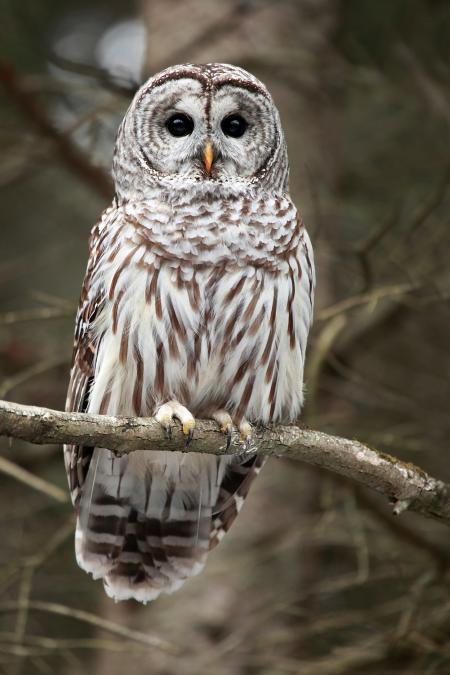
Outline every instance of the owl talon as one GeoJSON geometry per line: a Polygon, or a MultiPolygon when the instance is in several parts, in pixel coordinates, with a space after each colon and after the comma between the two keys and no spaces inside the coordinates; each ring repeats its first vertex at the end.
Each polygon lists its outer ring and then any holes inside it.
{"type": "Polygon", "coordinates": [[[240,432],[240,440],[244,446],[242,448],[244,453],[246,453],[251,449],[253,438],[252,432],[252,428],[249,422],[245,418],[241,420],[238,426],[239,434],[240,432]]]}
{"type": "MultiPolygon", "coordinates": [[[[187,433],[187,437],[185,443],[185,447],[188,447],[191,443],[193,439],[194,435],[194,431],[192,427],[187,433]]],[[[185,433],[184,430],[183,428],[183,433],[185,433]]]]}
{"type": "Polygon", "coordinates": [[[226,435],[227,438],[226,443],[226,451],[227,449],[228,451],[231,446],[233,438],[233,426],[231,422],[229,423],[223,424],[220,428],[220,432],[226,435]]]}
{"type": "Polygon", "coordinates": [[[226,434],[227,438],[226,443],[226,450],[230,450],[229,449],[232,443],[233,431],[233,424],[232,419],[228,412],[222,409],[211,411],[209,416],[218,424],[221,433],[226,434]]]}
{"type": "MultiPolygon", "coordinates": [[[[209,416],[216,421],[220,428],[220,432],[227,435],[226,448],[227,452],[229,450],[232,444],[233,434],[233,422],[229,413],[223,409],[219,409],[212,412],[209,416]]],[[[242,450],[244,454],[251,450],[253,438],[252,433],[252,425],[243,417],[237,425],[240,436],[240,441],[242,444],[242,450]]]]}
{"type": "Polygon", "coordinates": [[[172,437],[172,427],[171,423],[174,418],[181,422],[183,434],[186,436],[186,447],[190,444],[193,438],[195,424],[195,420],[189,410],[176,401],[169,401],[160,407],[155,416],[156,420],[160,423],[164,430],[166,439],[170,440],[172,437]]]}
{"type": "Polygon", "coordinates": [[[252,441],[252,436],[247,436],[243,441],[242,449],[243,453],[247,453],[251,451],[252,441]]]}
{"type": "Polygon", "coordinates": [[[244,418],[240,422],[238,426],[238,429],[240,433],[240,440],[244,442],[251,438],[252,436],[252,427],[248,421],[244,418]]]}
{"type": "Polygon", "coordinates": [[[226,449],[227,450],[229,450],[231,446],[232,442],[233,432],[233,428],[231,424],[225,431],[223,432],[227,434],[226,449]]]}

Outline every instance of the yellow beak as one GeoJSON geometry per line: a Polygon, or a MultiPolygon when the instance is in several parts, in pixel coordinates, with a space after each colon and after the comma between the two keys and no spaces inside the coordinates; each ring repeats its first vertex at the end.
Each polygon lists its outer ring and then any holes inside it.
{"type": "Polygon", "coordinates": [[[205,146],[204,152],[203,155],[204,165],[207,173],[210,175],[213,162],[214,158],[214,155],[212,145],[210,141],[208,141],[205,146]]]}

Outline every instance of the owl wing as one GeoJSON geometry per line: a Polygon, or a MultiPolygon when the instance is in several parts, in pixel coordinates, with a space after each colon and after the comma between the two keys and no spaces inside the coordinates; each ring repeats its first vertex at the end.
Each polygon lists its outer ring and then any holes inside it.
{"type": "MultiPolygon", "coordinates": [[[[92,329],[93,323],[100,313],[105,301],[105,291],[98,279],[97,271],[104,252],[103,244],[106,232],[109,210],[107,210],[100,221],[93,228],[89,243],[89,256],[87,268],[82,288],[78,310],[76,318],[74,344],[70,377],[65,408],[69,412],[85,412],[87,408],[88,396],[93,377],[93,373],[99,340],[94,338],[92,329]]],[[[86,478],[94,448],[74,445],[64,445],[64,452],[65,465],[73,504],[78,507],[81,495],[81,490],[86,478]]]]}
{"type": "Polygon", "coordinates": [[[299,305],[297,311],[301,317],[304,325],[304,331],[298,336],[303,354],[305,353],[308,335],[313,321],[315,288],[316,286],[316,278],[313,248],[306,228],[302,225],[299,244],[295,256],[300,277],[299,281],[300,291],[299,305]]]}
{"type": "Polygon", "coordinates": [[[230,528],[238,514],[250,489],[251,485],[265,462],[266,458],[260,455],[256,455],[244,461],[236,461],[227,465],[223,478],[221,482],[217,501],[212,514],[212,525],[210,534],[209,549],[212,550],[221,540],[230,528]]]}

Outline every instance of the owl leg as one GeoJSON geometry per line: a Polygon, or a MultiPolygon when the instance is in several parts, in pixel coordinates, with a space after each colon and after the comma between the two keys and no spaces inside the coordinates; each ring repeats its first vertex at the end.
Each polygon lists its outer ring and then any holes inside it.
{"type": "Polygon", "coordinates": [[[186,437],[186,445],[189,445],[192,440],[195,424],[195,419],[188,409],[175,400],[171,400],[161,406],[158,410],[155,416],[156,420],[161,424],[165,432],[166,436],[170,438],[172,426],[171,425],[173,419],[178,419],[182,426],[183,433],[186,437]]]}
{"type": "MultiPolygon", "coordinates": [[[[211,412],[209,416],[216,421],[221,432],[227,435],[227,451],[232,443],[233,421],[227,410],[219,409],[211,412]]],[[[240,439],[244,446],[245,451],[251,443],[252,435],[252,428],[249,422],[243,417],[236,425],[240,434],[240,439]]]]}

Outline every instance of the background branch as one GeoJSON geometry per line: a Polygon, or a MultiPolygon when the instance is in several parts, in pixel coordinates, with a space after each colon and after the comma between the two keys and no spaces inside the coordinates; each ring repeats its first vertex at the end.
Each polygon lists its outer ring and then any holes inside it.
{"type": "MultiPolygon", "coordinates": [[[[373,449],[356,440],[346,439],[312,430],[302,429],[294,425],[255,430],[252,450],[270,456],[285,457],[306,462],[345,476],[382,494],[394,503],[394,513],[399,514],[408,509],[440,520],[450,526],[450,486],[430,476],[420,468],[373,449]]],[[[214,423],[202,420],[197,421],[194,441],[188,448],[183,444],[181,432],[176,430],[171,439],[164,438],[159,424],[153,418],[125,418],[64,412],[0,401],[0,435],[16,438],[39,444],[52,443],[71,443],[108,448],[121,455],[135,450],[171,450],[226,454],[225,438],[218,431],[214,423]]]]}
{"type": "Polygon", "coordinates": [[[68,498],[67,492],[35,475],[26,470],[5,458],[0,456],[0,473],[5,474],[54,499],[62,503],[67,502],[68,498]]]}
{"type": "Polygon", "coordinates": [[[110,200],[113,194],[113,188],[110,176],[101,168],[92,164],[76,146],[67,134],[58,130],[49,118],[32,93],[26,90],[22,85],[19,77],[12,65],[0,61],[0,83],[9,97],[18,107],[38,131],[43,136],[52,141],[61,159],[68,168],[91,188],[95,189],[103,198],[110,200]]]}

